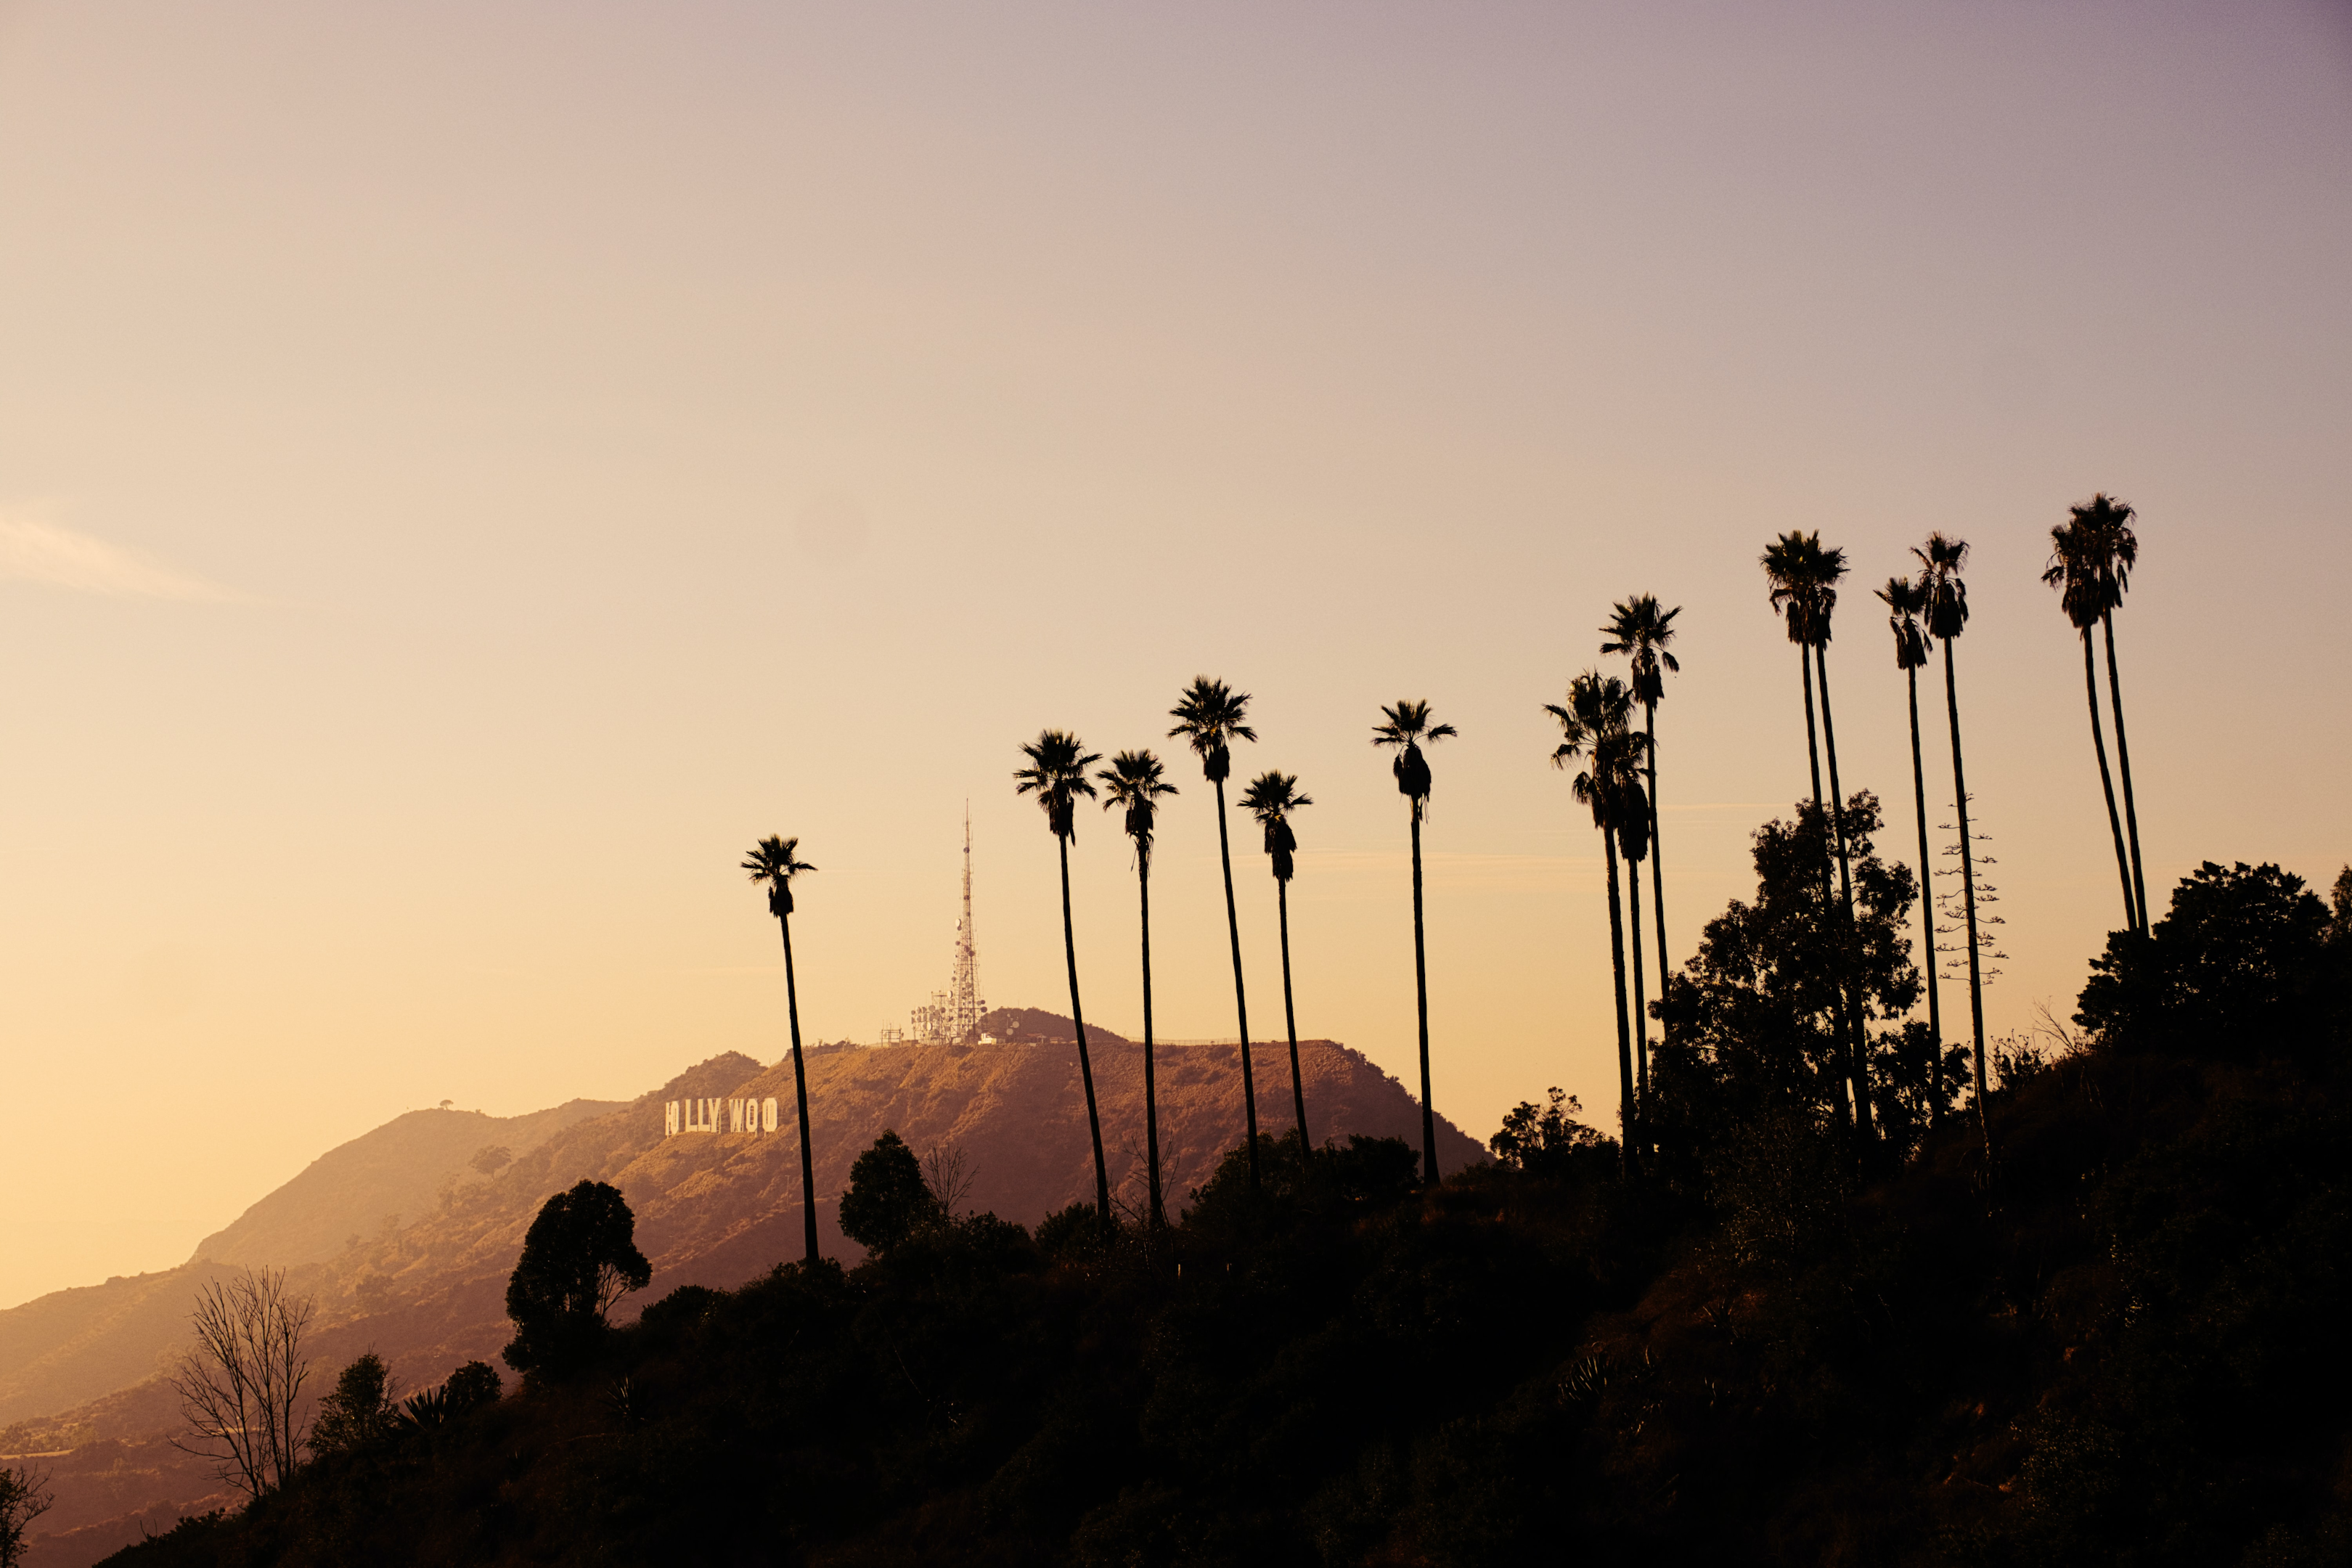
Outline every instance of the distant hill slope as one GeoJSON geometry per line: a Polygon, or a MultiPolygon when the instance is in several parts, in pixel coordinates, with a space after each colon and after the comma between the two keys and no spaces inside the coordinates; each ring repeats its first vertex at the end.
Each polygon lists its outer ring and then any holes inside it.
{"type": "Polygon", "coordinates": [[[527,1152],[572,1123],[620,1109],[625,1102],[576,1100],[552,1109],[506,1119],[472,1111],[425,1110],[409,1112],[322,1155],[293,1179],[251,1206],[236,1222],[199,1244],[191,1260],[284,1267],[328,1260],[346,1249],[354,1235],[371,1233],[387,1222],[416,1218],[432,1206],[444,1182],[463,1178],[472,1161],[488,1153],[488,1168],[527,1152]]]}

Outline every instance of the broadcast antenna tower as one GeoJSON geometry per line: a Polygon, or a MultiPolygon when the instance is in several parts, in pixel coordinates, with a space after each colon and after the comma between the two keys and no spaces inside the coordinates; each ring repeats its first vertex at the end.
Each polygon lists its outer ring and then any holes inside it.
{"type": "MultiPolygon", "coordinates": [[[[926,1045],[961,1045],[977,1043],[987,1006],[979,991],[971,901],[971,827],[967,803],[961,918],[958,927],[952,972],[948,989],[933,994],[929,1002],[912,1010],[908,1037],[926,1045]]],[[[886,1032],[886,1037],[895,1037],[895,1032],[886,1032]]]]}

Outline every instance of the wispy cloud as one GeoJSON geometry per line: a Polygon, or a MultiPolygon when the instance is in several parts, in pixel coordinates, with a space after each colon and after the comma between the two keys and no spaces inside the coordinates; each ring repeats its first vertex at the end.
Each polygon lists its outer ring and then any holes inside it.
{"type": "Polygon", "coordinates": [[[235,598],[227,590],[180,572],[142,552],[118,545],[37,519],[0,513],[0,580],[26,581],[70,590],[112,596],[216,601],[235,598]]]}

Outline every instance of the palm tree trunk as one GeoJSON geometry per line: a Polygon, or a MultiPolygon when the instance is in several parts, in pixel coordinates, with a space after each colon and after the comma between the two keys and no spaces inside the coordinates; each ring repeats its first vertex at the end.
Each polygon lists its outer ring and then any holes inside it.
{"type": "Polygon", "coordinates": [[[1091,1074],[1090,1059],[1081,1005],[1076,958],[1067,863],[1067,839],[1057,833],[1066,963],[1074,1025],[1088,1117],[1097,1181],[1098,1213],[1107,1228],[1113,1221],[1095,1087],[1091,1074]]]}
{"type": "Polygon", "coordinates": [[[2117,734],[2118,762],[2123,779],[2126,824],[2130,843],[2132,866],[2137,893],[2137,926],[2144,935],[2150,930],[2128,751],[2116,665],[2110,610],[2102,616],[2110,686],[2111,708],[2117,734]]]}
{"type": "MultiPolygon", "coordinates": [[[[1843,821],[1845,801],[1838,773],[1833,720],[1826,672],[1825,644],[1814,645],[1820,687],[1824,744],[1829,768],[1833,809],[1831,816],[1838,862],[1842,914],[1849,944],[1856,931],[1850,877],[1850,853],[1843,821]]],[[[1854,1100],[1856,1136],[1865,1143],[1873,1137],[1874,1119],[1869,1091],[1862,987],[1858,974],[1849,973],[1841,988],[1846,996],[1849,1016],[1847,1050],[1850,1090],[1854,1100]]]]}
{"type": "Polygon", "coordinates": [[[1435,1153],[1427,1016],[1423,905],[1419,800],[1409,798],[1412,810],[1411,830],[1414,942],[1422,1098],[1423,1184],[1433,1188],[1439,1181],[1435,1153]]]}
{"type": "Polygon", "coordinates": [[[1941,1124],[1943,1103],[1940,1077],[1945,1044],[1940,1017],[1935,922],[1931,889],[1930,854],[1916,698],[1916,667],[1906,668],[1915,781],[1915,802],[1918,832],[1920,900],[1932,1044],[1928,1066],[1931,1124],[1941,1124]]]}
{"type": "Polygon", "coordinates": [[[2082,631],[2086,691],[2092,731],[2125,906],[2126,929],[2137,931],[2140,927],[2132,874],[2128,859],[2123,823],[2118,811],[2100,722],[2095,649],[2087,626],[2082,631]]]}
{"type": "MultiPolygon", "coordinates": [[[[1659,833],[1654,734],[1654,702],[1646,702],[1645,707],[1645,727],[1649,791],[1650,833],[1649,851],[1653,879],[1658,982],[1662,1011],[1670,972],[1664,910],[1662,860],[1659,833]]],[[[1669,1037],[1670,1026],[1662,1015],[1661,1024],[1662,1042],[1669,1037]]]]}
{"type": "Polygon", "coordinates": [[[809,1112],[801,1036],[797,1017],[796,982],[789,927],[789,915],[779,915],[787,970],[788,1014],[795,1079],[803,1197],[805,1261],[814,1263],[819,1258],[818,1230],[815,1211],[809,1112]]]}
{"type": "Polygon", "coordinates": [[[1985,1155],[1987,1181],[1990,1180],[1994,1150],[1990,1131],[1978,921],[1973,889],[1972,858],[1953,652],[1953,638],[1943,638],[1949,728],[1953,759],[1963,882],[1968,965],[1973,1031],[1972,1068],[1977,1109],[1985,1155]]]}
{"type": "Polygon", "coordinates": [[[1640,1166],[1637,1152],[1639,1105],[1634,1077],[1627,1005],[1627,993],[1618,861],[1612,832],[1604,826],[1602,832],[1605,856],[1621,1085],[1621,1173],[1630,1180],[1638,1174],[1640,1166]]]}
{"type": "Polygon", "coordinates": [[[1138,856],[1141,933],[1141,960],[1144,1043],[1143,1063],[1147,1121],[1148,1222],[1155,1230],[1165,1226],[1160,1174],[1160,1161],[1157,1127],[1151,966],[1150,938],[1148,850],[1139,847],[1138,856]]]}
{"type": "Polygon", "coordinates": [[[1630,920],[1633,990],[1632,1019],[1635,1050],[1637,1103],[1645,1102],[1648,1092],[1648,1065],[1643,936],[1640,903],[1641,863],[1629,861],[1630,873],[1626,879],[1630,899],[1630,920]]]}
{"type": "Polygon", "coordinates": [[[1286,881],[1277,879],[1280,942],[1286,1021],[1294,1092],[1294,1105],[1300,1143],[1302,1171],[1311,1152],[1312,1147],[1307,1130],[1293,1004],[1291,970],[1287,939],[1286,881]]]}
{"type": "Polygon", "coordinates": [[[1247,1164],[1250,1186],[1254,1193],[1259,1186],[1259,1164],[1257,1124],[1255,1103],[1254,1079],[1235,900],[1234,893],[1223,780],[1213,780],[1216,795],[1221,858],[1239,1024],[1242,1073],[1244,1079],[1247,1164]]]}
{"type": "Polygon", "coordinates": [[[1812,690],[1812,667],[1809,644],[1800,643],[1801,668],[1804,682],[1804,698],[1812,797],[1818,810],[1822,807],[1822,796],[1819,752],[1812,690]]]}

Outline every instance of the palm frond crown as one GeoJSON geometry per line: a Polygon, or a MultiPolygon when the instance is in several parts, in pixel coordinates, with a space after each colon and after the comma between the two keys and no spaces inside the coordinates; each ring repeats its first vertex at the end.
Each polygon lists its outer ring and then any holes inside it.
{"type": "Polygon", "coordinates": [[[1831,638],[1831,618],[1837,601],[1836,584],[1848,571],[1842,548],[1822,547],[1817,531],[1810,535],[1791,530],[1769,544],[1759,562],[1768,579],[1769,603],[1785,618],[1789,640],[1810,646],[1825,645],[1831,638]]]}
{"type": "Polygon", "coordinates": [[[1573,796],[1591,810],[1595,826],[1605,831],[1621,829],[1627,815],[1641,816],[1644,824],[1643,841],[1646,847],[1646,795],[1639,793],[1639,771],[1647,751],[1647,737],[1630,726],[1634,698],[1630,688],[1617,678],[1589,670],[1571,680],[1566,704],[1546,704],[1546,710],[1561,725],[1562,740],[1550,756],[1553,766],[1564,770],[1576,761],[1584,760],[1587,768],[1571,782],[1573,796]]]}
{"type": "Polygon", "coordinates": [[[1123,827],[1140,851],[1148,853],[1152,842],[1159,799],[1179,792],[1176,785],[1164,780],[1164,765],[1150,750],[1119,752],[1113,759],[1111,766],[1096,774],[1104,787],[1104,810],[1124,809],[1123,827]]]}
{"type": "Polygon", "coordinates": [[[1616,604],[1610,622],[1600,628],[1606,639],[1599,650],[1604,656],[1626,655],[1631,662],[1632,688],[1635,700],[1654,706],[1664,700],[1663,672],[1679,672],[1679,662],[1667,647],[1675,634],[1672,624],[1681,607],[1662,609],[1654,595],[1643,595],[1616,604]]]}
{"type": "Polygon", "coordinates": [[[1932,531],[1926,542],[1912,552],[1921,563],[1917,582],[1923,595],[1927,633],[1936,639],[1949,641],[1963,631],[1969,613],[1965,584],[1961,578],[1969,549],[1966,542],[1932,531]]]}
{"type": "Polygon", "coordinates": [[[1099,754],[1084,752],[1078,738],[1067,731],[1047,729],[1034,742],[1023,743],[1021,750],[1031,764],[1015,772],[1016,795],[1036,795],[1055,836],[1065,840],[1075,839],[1075,802],[1077,797],[1094,798],[1097,791],[1087,776],[1087,769],[1100,760],[1099,754]]]}
{"type": "Polygon", "coordinates": [[[1386,721],[1373,727],[1373,744],[1398,750],[1391,767],[1400,791],[1411,799],[1415,821],[1425,818],[1427,800],[1434,784],[1422,746],[1459,733],[1450,723],[1430,723],[1431,705],[1426,701],[1402,700],[1394,705],[1381,705],[1386,721]]]}
{"type": "Polygon", "coordinates": [[[1920,617],[1927,606],[1926,595],[1920,585],[1902,577],[1890,577],[1885,586],[1875,591],[1876,596],[1889,607],[1889,623],[1895,636],[1898,669],[1909,670],[1925,666],[1930,651],[1930,643],[1920,617]]]}
{"type": "Polygon", "coordinates": [[[781,917],[793,911],[793,903],[790,884],[798,874],[816,871],[815,866],[801,861],[797,856],[798,838],[770,836],[760,839],[740,866],[754,883],[768,887],[771,912],[781,917]]]}
{"type": "Polygon", "coordinates": [[[2071,507],[2069,521],[2052,529],[2053,556],[2042,580],[2062,590],[2062,607],[2076,629],[2085,631],[2122,603],[2137,557],[2137,537],[2130,525],[2136,514],[2129,505],[2101,492],[2089,502],[2071,507]]]}
{"type": "Polygon", "coordinates": [[[1202,763],[1205,776],[1214,784],[1230,776],[1230,743],[1235,740],[1256,741],[1255,732],[1245,721],[1250,694],[1233,690],[1223,680],[1197,675],[1169,714],[1178,721],[1169,731],[1169,738],[1184,738],[1202,763]]]}
{"type": "Polygon", "coordinates": [[[1252,782],[1242,795],[1241,805],[1254,815],[1265,832],[1264,848],[1273,860],[1274,873],[1278,881],[1288,882],[1295,873],[1296,836],[1289,823],[1289,813],[1314,804],[1311,798],[1299,791],[1297,776],[1269,770],[1252,782]]]}

